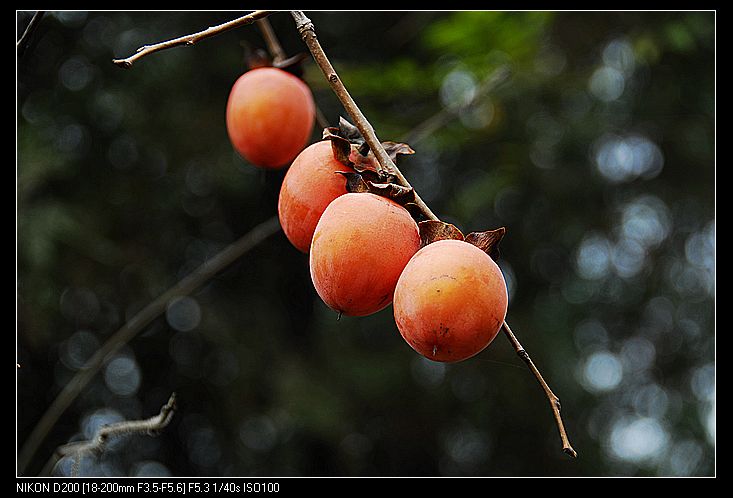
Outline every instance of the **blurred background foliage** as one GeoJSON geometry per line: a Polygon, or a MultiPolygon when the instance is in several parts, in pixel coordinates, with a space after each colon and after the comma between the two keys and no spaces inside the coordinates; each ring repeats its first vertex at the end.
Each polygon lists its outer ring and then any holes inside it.
{"type": "MultiPolygon", "coordinates": [[[[400,167],[439,216],[467,231],[507,226],[500,262],[510,289],[509,322],[560,398],[570,437],[580,456],[574,461],[564,456],[545,396],[503,336],[475,358],[456,364],[432,363],[413,352],[400,337],[388,308],[370,317],[337,319],[312,290],[306,259],[278,232],[191,296],[172,302],[165,313],[112,359],[56,425],[27,471],[36,474],[57,445],[90,437],[99,424],[154,415],[174,390],[181,404],[173,423],[157,439],[138,435],[115,443],[102,457],[82,460],[82,475],[262,476],[318,475],[567,476],[712,476],[715,468],[715,13],[709,12],[308,12],[334,65],[382,140],[414,138],[415,155],[400,157],[400,167]],[[484,84],[499,71],[509,75],[487,91],[484,84]]],[[[243,27],[196,45],[153,54],[125,72],[110,63],[143,45],[198,31],[242,15],[234,12],[48,12],[17,68],[17,433],[20,446],[49,403],[103,341],[136,312],[208,258],[275,213],[281,172],[264,172],[242,161],[228,142],[223,115],[230,86],[244,70],[244,46],[265,47],[257,27],[243,27]]],[[[310,59],[304,74],[327,118],[334,124],[343,110],[310,59]]],[[[280,12],[269,18],[289,55],[305,51],[289,15],[280,12]]],[[[34,13],[17,11],[17,28],[21,33],[34,13]]],[[[68,474],[71,464],[63,459],[54,473],[68,474]]]]}

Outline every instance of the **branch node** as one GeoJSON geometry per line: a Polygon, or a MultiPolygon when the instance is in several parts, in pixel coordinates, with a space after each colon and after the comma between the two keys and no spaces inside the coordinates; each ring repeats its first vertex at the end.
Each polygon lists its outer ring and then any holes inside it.
{"type": "Polygon", "coordinates": [[[310,31],[315,38],[315,30],[314,25],[310,19],[301,11],[292,11],[291,13],[294,18],[296,22],[296,28],[301,36],[305,36],[305,32],[310,31]]]}
{"type": "Polygon", "coordinates": [[[309,20],[309,22],[305,24],[298,27],[298,30],[302,37],[306,32],[308,32],[312,33],[310,34],[315,37],[314,25],[309,20]]]}

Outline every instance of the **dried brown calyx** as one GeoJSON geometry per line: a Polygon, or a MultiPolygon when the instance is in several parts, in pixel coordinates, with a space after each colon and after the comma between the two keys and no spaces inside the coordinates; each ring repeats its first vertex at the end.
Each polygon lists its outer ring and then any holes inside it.
{"type": "MultiPolygon", "coordinates": [[[[415,193],[413,188],[396,184],[393,172],[388,171],[380,176],[377,170],[378,161],[361,134],[356,127],[341,116],[338,127],[328,127],[323,130],[323,140],[330,140],[333,153],[337,161],[350,170],[336,172],[346,179],[346,191],[352,193],[371,193],[389,198],[407,209],[418,223],[422,246],[441,240],[450,239],[465,241],[481,249],[496,261],[499,257],[498,245],[507,230],[503,227],[493,230],[474,232],[464,235],[455,225],[437,220],[418,221],[425,216],[415,202],[415,193]]],[[[408,144],[388,141],[381,143],[394,163],[400,154],[414,154],[415,152],[408,144]]]]}
{"type": "Polygon", "coordinates": [[[300,53],[282,60],[274,61],[272,57],[264,50],[259,48],[253,49],[247,44],[245,44],[245,61],[247,66],[250,70],[261,67],[272,67],[284,70],[302,79],[303,75],[302,63],[309,58],[309,53],[300,53]]]}
{"type": "Polygon", "coordinates": [[[506,232],[505,226],[492,230],[477,232],[472,232],[464,236],[462,232],[452,224],[441,221],[431,220],[426,220],[418,223],[421,240],[421,246],[425,246],[431,243],[441,240],[461,240],[474,245],[485,252],[496,261],[500,257],[499,244],[506,232]]]}
{"type": "MultiPolygon", "coordinates": [[[[346,191],[351,192],[367,192],[389,198],[401,205],[409,208],[410,203],[414,205],[415,195],[412,187],[405,187],[394,183],[395,177],[394,173],[390,171],[383,172],[381,176],[378,172],[378,160],[356,127],[341,116],[338,127],[328,127],[323,130],[323,140],[330,140],[334,156],[339,162],[351,170],[340,172],[346,179],[346,191]]],[[[394,163],[400,154],[414,154],[414,150],[408,144],[389,141],[385,141],[381,144],[394,163]]]]}

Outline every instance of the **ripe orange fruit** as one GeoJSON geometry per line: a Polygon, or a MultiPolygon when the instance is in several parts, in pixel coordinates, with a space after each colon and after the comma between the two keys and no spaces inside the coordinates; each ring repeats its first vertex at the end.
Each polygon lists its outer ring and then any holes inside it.
{"type": "Polygon", "coordinates": [[[329,204],[316,226],[310,250],[310,270],[314,287],[324,302],[337,312],[352,316],[365,316],[381,310],[392,302],[395,285],[406,264],[419,248],[420,239],[417,225],[406,209],[389,199],[370,193],[348,193],[337,198],[329,204]]]}
{"type": "Polygon", "coordinates": [[[238,78],[231,89],[226,108],[226,122],[228,135],[233,146],[242,157],[254,165],[265,168],[278,169],[290,163],[306,145],[311,135],[315,117],[315,105],[311,91],[303,81],[288,72],[272,67],[260,67],[246,72],[238,78]]]}
{"type": "Polygon", "coordinates": [[[394,296],[394,318],[401,335],[412,348],[429,359],[444,362],[460,361],[475,355],[487,347],[497,334],[506,316],[508,301],[506,284],[501,270],[490,256],[472,244],[459,240],[441,240],[427,245],[418,251],[406,265],[397,283],[394,296]]]}
{"type": "Polygon", "coordinates": [[[281,225],[285,234],[291,243],[301,252],[308,253],[316,226],[326,207],[336,198],[347,193],[345,178],[338,171],[354,171],[335,159],[330,141],[324,140],[315,143],[303,150],[292,163],[283,180],[280,191],[278,203],[278,212],[281,225]]]}

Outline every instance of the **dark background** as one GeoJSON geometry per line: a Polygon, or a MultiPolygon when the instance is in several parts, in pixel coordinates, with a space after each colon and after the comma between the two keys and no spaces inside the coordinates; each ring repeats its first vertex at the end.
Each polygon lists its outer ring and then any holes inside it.
{"type": "MultiPolygon", "coordinates": [[[[178,301],[112,358],[57,423],[27,469],[37,475],[57,445],[91,437],[100,424],[152,416],[175,390],[180,410],[159,437],[136,435],[114,442],[101,457],[81,460],[82,476],[703,476],[715,473],[715,12],[309,12],[323,47],[381,139],[406,139],[418,153],[400,159],[399,166],[437,215],[467,232],[507,226],[500,262],[511,293],[507,320],[562,401],[563,413],[578,460],[564,456],[546,397],[503,336],[475,358],[455,364],[438,364],[420,357],[399,337],[389,308],[367,318],[335,318],[312,289],[306,259],[277,232],[191,296],[178,301]],[[511,75],[488,93],[478,90],[488,77],[506,68],[511,75]],[[471,102],[453,117],[442,110],[471,102]]],[[[265,172],[246,163],[233,150],[226,135],[224,112],[230,86],[244,70],[244,46],[265,47],[257,26],[246,26],[194,45],[153,54],[124,71],[110,63],[143,45],[193,33],[243,14],[222,12],[72,12],[48,12],[17,67],[17,439],[19,448],[53,398],[103,342],[140,309],[225,246],[275,214],[282,172],[265,172]]],[[[330,123],[345,112],[309,58],[304,76],[330,123]]],[[[288,55],[305,51],[288,13],[269,16],[288,55]]],[[[17,11],[18,37],[33,13],[17,11]]],[[[63,458],[53,475],[69,474],[72,463],[63,458]]]]}

